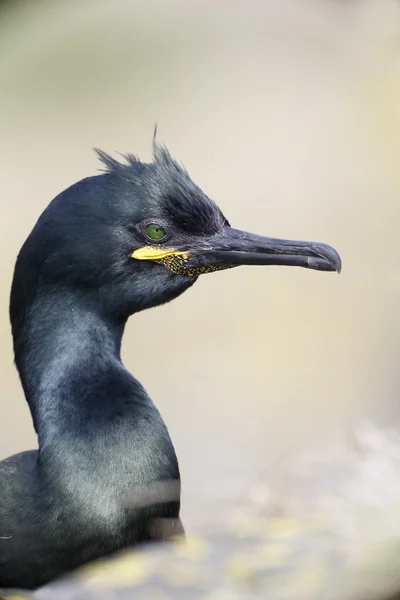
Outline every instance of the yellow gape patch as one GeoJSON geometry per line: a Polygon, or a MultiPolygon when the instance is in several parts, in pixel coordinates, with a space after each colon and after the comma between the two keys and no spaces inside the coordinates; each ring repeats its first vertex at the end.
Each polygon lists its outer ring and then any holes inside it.
{"type": "Polygon", "coordinates": [[[187,274],[187,270],[185,267],[185,263],[188,257],[187,252],[174,250],[175,249],[167,249],[155,248],[150,246],[146,246],[136,250],[132,253],[131,257],[138,260],[150,260],[166,266],[173,274],[187,274]]]}
{"type": "Polygon", "coordinates": [[[151,260],[158,261],[165,258],[172,256],[181,256],[183,260],[187,259],[187,252],[179,251],[171,249],[164,249],[156,248],[149,246],[144,246],[146,247],[139,248],[132,253],[131,257],[140,260],[151,260]]]}
{"type": "Polygon", "coordinates": [[[181,251],[170,249],[163,250],[159,248],[155,248],[150,246],[145,246],[134,251],[131,255],[132,258],[139,260],[148,260],[156,262],[163,265],[169,269],[172,273],[177,275],[198,276],[202,274],[210,273],[216,271],[232,268],[237,265],[227,266],[213,266],[215,265],[192,267],[187,263],[190,251],[181,251]]]}

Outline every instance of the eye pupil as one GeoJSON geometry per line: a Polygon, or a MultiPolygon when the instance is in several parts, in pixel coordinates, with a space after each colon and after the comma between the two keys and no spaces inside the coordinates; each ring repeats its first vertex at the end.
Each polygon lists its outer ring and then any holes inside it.
{"type": "Polygon", "coordinates": [[[161,226],[156,224],[148,224],[145,228],[145,233],[149,239],[159,241],[166,237],[166,233],[165,229],[161,226]]]}

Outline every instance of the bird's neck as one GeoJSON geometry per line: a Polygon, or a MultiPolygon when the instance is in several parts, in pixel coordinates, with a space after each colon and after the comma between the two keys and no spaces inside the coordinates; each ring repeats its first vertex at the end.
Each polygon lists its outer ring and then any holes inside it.
{"type": "Polygon", "coordinates": [[[105,414],[108,406],[112,405],[112,378],[125,375],[133,382],[136,381],[125,371],[120,359],[120,349],[125,322],[116,318],[101,316],[93,307],[65,294],[60,298],[54,297],[48,298],[44,297],[25,313],[22,324],[14,334],[15,357],[18,370],[40,442],[48,441],[49,437],[57,436],[61,429],[65,430],[70,428],[78,431],[85,421],[94,423],[99,413],[105,414]]]}
{"type": "MultiPolygon", "coordinates": [[[[113,519],[124,524],[124,504],[137,493],[138,485],[161,481],[179,480],[179,469],[174,449],[166,427],[159,413],[140,384],[123,366],[120,359],[120,348],[125,322],[116,318],[104,317],[78,300],[64,295],[61,300],[41,298],[34,308],[20,313],[22,328],[14,321],[13,326],[16,361],[37,432],[39,443],[38,475],[42,485],[50,487],[63,502],[78,509],[86,521],[92,519],[97,528],[102,518],[106,528],[115,523],[113,519]]],[[[173,492],[172,516],[179,514],[179,498],[173,492]]]]}

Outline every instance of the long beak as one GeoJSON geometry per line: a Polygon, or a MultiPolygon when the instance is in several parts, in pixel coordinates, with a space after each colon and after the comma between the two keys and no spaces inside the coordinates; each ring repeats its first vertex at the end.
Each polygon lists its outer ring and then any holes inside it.
{"type": "Polygon", "coordinates": [[[160,262],[178,274],[196,275],[243,265],[278,265],[295,266],[324,271],[341,271],[341,260],[337,251],[330,246],[322,243],[289,240],[265,237],[232,228],[227,226],[219,233],[209,237],[197,237],[187,241],[184,246],[172,249],[147,249],[152,251],[146,253],[146,247],[133,253],[134,258],[153,260],[160,262]]]}
{"type": "Polygon", "coordinates": [[[320,243],[289,240],[265,237],[228,227],[224,227],[222,233],[199,241],[199,245],[188,251],[188,257],[190,262],[198,260],[206,266],[223,266],[227,267],[239,265],[278,265],[297,266],[325,271],[341,271],[341,260],[337,251],[330,246],[320,243]]]}

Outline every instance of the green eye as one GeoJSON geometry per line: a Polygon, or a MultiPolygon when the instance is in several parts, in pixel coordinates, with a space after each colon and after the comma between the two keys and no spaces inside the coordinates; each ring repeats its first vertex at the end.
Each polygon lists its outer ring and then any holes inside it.
{"type": "Polygon", "coordinates": [[[166,232],[164,228],[159,225],[155,224],[148,224],[145,228],[145,232],[148,238],[155,241],[159,241],[165,238],[166,236],[166,232]]]}

